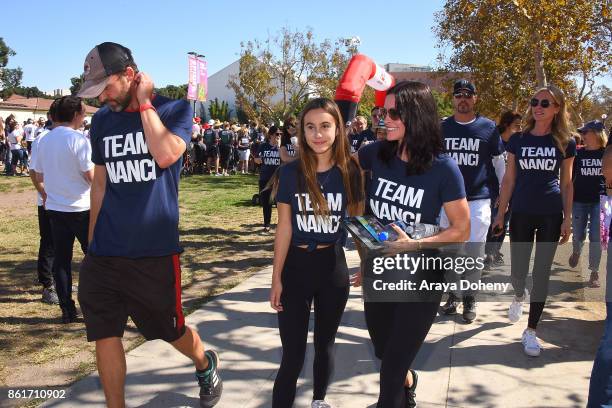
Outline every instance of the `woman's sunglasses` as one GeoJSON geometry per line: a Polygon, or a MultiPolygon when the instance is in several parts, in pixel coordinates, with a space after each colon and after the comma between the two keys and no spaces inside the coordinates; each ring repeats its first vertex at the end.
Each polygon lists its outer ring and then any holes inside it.
{"type": "Polygon", "coordinates": [[[548,108],[551,104],[550,100],[546,99],[539,100],[536,98],[532,98],[530,101],[530,106],[532,107],[536,107],[539,105],[543,108],[548,108]]]}
{"type": "Polygon", "coordinates": [[[380,108],[379,115],[379,117],[384,119],[388,115],[391,120],[397,120],[401,117],[400,116],[399,112],[394,108],[387,109],[383,108],[380,108]]]}

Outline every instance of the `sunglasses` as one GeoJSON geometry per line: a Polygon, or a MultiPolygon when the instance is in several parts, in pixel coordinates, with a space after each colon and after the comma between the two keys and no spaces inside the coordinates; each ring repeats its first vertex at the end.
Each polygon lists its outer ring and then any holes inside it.
{"type": "Polygon", "coordinates": [[[465,92],[458,92],[453,94],[454,98],[459,99],[471,99],[474,95],[473,93],[465,92]]]}
{"type": "Polygon", "coordinates": [[[543,108],[548,108],[551,104],[551,102],[547,99],[538,100],[537,98],[532,98],[530,101],[530,106],[532,107],[536,107],[539,105],[543,108]]]}
{"type": "Polygon", "coordinates": [[[380,114],[379,113],[378,117],[385,119],[388,115],[391,120],[397,120],[401,117],[400,116],[399,112],[394,108],[386,109],[381,107],[380,114]]]}

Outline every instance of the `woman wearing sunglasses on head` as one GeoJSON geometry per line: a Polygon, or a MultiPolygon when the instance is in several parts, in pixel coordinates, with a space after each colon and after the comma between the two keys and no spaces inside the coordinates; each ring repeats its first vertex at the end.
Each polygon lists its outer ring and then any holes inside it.
{"type": "Polygon", "coordinates": [[[576,145],[571,133],[564,93],[558,88],[552,85],[538,90],[531,100],[527,116],[527,124],[523,132],[512,135],[506,147],[508,153],[506,170],[499,199],[499,209],[493,225],[494,230],[499,231],[503,228],[504,216],[512,198],[512,212],[510,220],[511,260],[511,281],[516,295],[509,308],[508,315],[511,322],[517,322],[522,315],[523,303],[527,298],[526,280],[535,235],[536,246],[533,270],[533,288],[531,293],[528,324],[522,336],[522,342],[526,355],[539,356],[542,348],[536,336],[536,329],[547,298],[551,267],[558,244],[567,242],[571,231],[573,190],[572,169],[576,149],[576,145]]]}
{"type": "Polygon", "coordinates": [[[283,351],[281,364],[274,383],[272,407],[287,408],[293,405],[298,377],[303,365],[306,349],[311,305],[314,301],[315,321],[314,325],[313,408],[330,408],[329,404],[324,400],[333,370],[335,336],[349,295],[349,274],[342,246],[344,234],[340,224],[345,215],[361,215],[363,205],[363,189],[361,172],[355,159],[351,157],[341,115],[335,103],[325,97],[309,101],[301,115],[298,134],[301,151],[298,159],[280,168],[276,198],[279,219],[275,237],[272,285],[270,295],[270,306],[278,312],[278,322],[283,351]]]}
{"type": "Polygon", "coordinates": [[[280,151],[280,155],[282,163],[287,163],[292,161],[297,158],[298,149],[297,130],[296,126],[297,122],[296,118],[294,116],[290,116],[284,120],[283,133],[281,139],[280,151]]]}
{"type": "Polygon", "coordinates": [[[257,156],[254,160],[256,164],[261,165],[259,171],[259,200],[263,209],[264,227],[264,232],[269,232],[270,228],[272,208],[272,203],[270,199],[271,189],[266,187],[268,183],[281,163],[279,149],[279,142],[283,132],[275,126],[271,126],[268,130],[266,138],[264,142],[259,147],[257,156]]]}
{"type": "Polygon", "coordinates": [[[408,280],[420,289],[423,282],[430,284],[442,282],[442,270],[411,270],[404,266],[396,266],[384,271],[374,270],[378,259],[383,259],[387,263],[394,254],[404,253],[408,256],[417,257],[432,253],[433,249],[444,243],[464,242],[470,235],[469,211],[463,179],[455,161],[444,150],[440,121],[435,100],[428,86],[419,82],[405,81],[397,84],[388,90],[381,116],[385,117],[386,140],[373,142],[357,152],[361,168],[371,173],[366,199],[370,211],[382,225],[397,221],[397,216],[406,223],[438,224],[440,211],[443,207],[449,219],[449,227],[435,235],[417,241],[409,238],[403,230],[396,229],[399,239],[387,245],[387,258],[362,257],[365,318],[376,356],[381,360],[378,408],[400,408],[416,406],[415,393],[418,378],[415,371],[410,368],[432,325],[438,309],[442,292],[422,290],[401,294],[379,291],[381,278],[388,284],[408,280]]]}

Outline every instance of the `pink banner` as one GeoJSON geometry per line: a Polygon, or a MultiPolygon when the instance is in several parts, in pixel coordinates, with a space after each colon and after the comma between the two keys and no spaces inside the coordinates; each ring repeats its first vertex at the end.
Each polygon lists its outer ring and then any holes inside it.
{"type": "Polygon", "coordinates": [[[203,102],[207,101],[207,63],[203,60],[197,59],[197,100],[203,102]]]}
{"type": "Polygon", "coordinates": [[[197,100],[197,82],[198,84],[197,75],[197,61],[195,56],[189,54],[188,59],[188,75],[189,73],[187,99],[192,100],[197,100]]]}

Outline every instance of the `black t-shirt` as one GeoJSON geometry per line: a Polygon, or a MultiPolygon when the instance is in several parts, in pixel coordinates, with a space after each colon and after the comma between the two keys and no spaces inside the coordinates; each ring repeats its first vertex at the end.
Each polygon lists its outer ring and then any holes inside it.
{"type": "Polygon", "coordinates": [[[299,166],[298,160],[282,165],[279,171],[279,184],[276,202],[290,204],[292,213],[292,245],[312,245],[334,243],[343,238],[343,233],[340,224],[345,215],[347,203],[346,195],[340,170],[335,166],[323,173],[317,173],[317,179],[321,187],[323,195],[327,202],[330,213],[329,217],[317,217],[314,213],[308,193],[299,191],[300,186],[306,186],[303,177],[300,183],[298,178],[303,176],[298,172],[299,166]]]}
{"type": "Polygon", "coordinates": [[[258,152],[258,157],[262,160],[262,164],[260,170],[260,180],[268,180],[273,176],[274,172],[281,164],[280,159],[280,152],[278,146],[269,144],[268,142],[265,142],[260,145],[258,152]]]}
{"type": "Polygon", "coordinates": [[[216,131],[210,128],[205,130],[203,135],[205,143],[209,145],[213,144],[217,133],[216,131]]]}
{"type": "Polygon", "coordinates": [[[595,150],[578,149],[576,153],[576,157],[574,161],[573,176],[574,174],[574,201],[582,203],[600,203],[600,194],[605,194],[605,183],[601,168],[604,148],[595,150]]]}
{"type": "Polygon", "coordinates": [[[228,129],[223,129],[225,130],[220,131],[219,135],[221,139],[221,142],[226,145],[233,143],[235,137],[234,132],[228,129]]]}
{"type": "Polygon", "coordinates": [[[561,165],[564,160],[574,157],[576,153],[576,144],[574,139],[570,139],[566,149],[565,158],[562,153],[554,144],[552,135],[536,136],[529,133],[514,133],[507,143],[506,150],[515,156],[516,174],[515,188],[512,197],[512,210],[516,212],[534,214],[553,214],[562,212],[563,208],[559,182],[561,165]]]}
{"type": "Polygon", "coordinates": [[[358,153],[359,161],[362,169],[372,171],[372,179],[367,192],[367,203],[373,215],[383,224],[401,220],[408,224],[418,223],[439,224],[439,215],[444,203],[467,197],[466,196],[463,178],[455,161],[446,154],[442,154],[435,158],[430,169],[420,175],[406,175],[406,163],[396,156],[387,164],[378,158],[378,153],[384,141],[378,141],[363,147],[358,153]]]}

